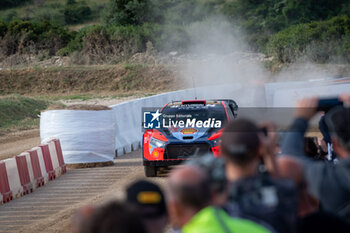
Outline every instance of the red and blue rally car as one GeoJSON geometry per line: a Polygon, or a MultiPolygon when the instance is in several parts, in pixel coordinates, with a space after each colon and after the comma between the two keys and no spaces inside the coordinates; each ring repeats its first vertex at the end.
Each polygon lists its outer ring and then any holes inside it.
{"type": "Polygon", "coordinates": [[[157,170],[161,167],[166,167],[179,164],[194,155],[199,155],[208,153],[212,153],[214,156],[218,156],[220,152],[219,147],[220,139],[223,126],[231,120],[237,117],[238,106],[234,100],[227,99],[221,100],[198,100],[176,101],[166,104],[160,112],[162,121],[161,126],[157,129],[150,129],[145,131],[143,135],[142,151],[143,153],[143,163],[145,171],[145,176],[150,177],[157,176],[157,170]]]}

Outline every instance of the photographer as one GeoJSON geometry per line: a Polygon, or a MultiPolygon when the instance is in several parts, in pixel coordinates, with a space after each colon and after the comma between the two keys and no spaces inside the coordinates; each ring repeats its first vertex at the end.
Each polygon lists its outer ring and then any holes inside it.
{"type": "MultiPolygon", "coordinates": [[[[319,104],[319,98],[307,98],[298,102],[295,114],[295,119],[289,131],[285,136],[282,146],[282,150],[283,154],[295,156],[301,158],[304,163],[305,169],[305,177],[308,182],[310,191],[315,197],[319,199],[321,205],[326,211],[330,211],[345,219],[349,224],[350,220],[350,108],[339,106],[333,108],[327,113],[326,122],[329,128],[334,151],[340,160],[337,164],[309,161],[304,153],[304,136],[308,127],[308,123],[312,117],[316,114],[319,104]]],[[[350,95],[343,95],[338,98],[346,105],[350,105],[350,95]]]]}
{"type": "Polygon", "coordinates": [[[281,179],[274,177],[279,174],[276,170],[275,155],[276,140],[274,130],[267,126],[259,127],[253,122],[242,118],[233,121],[225,127],[222,137],[222,156],[225,160],[226,164],[226,175],[231,185],[229,197],[229,204],[233,206],[232,211],[228,209],[229,214],[234,216],[238,212],[240,217],[246,218],[254,221],[273,229],[274,232],[285,233],[295,232],[297,216],[297,195],[296,188],[292,181],[281,179]],[[260,168],[267,168],[265,170],[260,168]]]}

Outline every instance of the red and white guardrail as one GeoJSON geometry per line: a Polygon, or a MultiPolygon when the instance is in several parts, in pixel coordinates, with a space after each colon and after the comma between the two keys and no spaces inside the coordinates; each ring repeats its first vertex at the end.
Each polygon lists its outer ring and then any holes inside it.
{"type": "Polygon", "coordinates": [[[14,199],[33,192],[36,188],[41,187],[49,181],[54,179],[65,173],[66,173],[66,166],[64,162],[60,142],[58,139],[54,139],[36,147],[35,147],[12,158],[0,161],[0,204],[8,202],[14,199]]]}

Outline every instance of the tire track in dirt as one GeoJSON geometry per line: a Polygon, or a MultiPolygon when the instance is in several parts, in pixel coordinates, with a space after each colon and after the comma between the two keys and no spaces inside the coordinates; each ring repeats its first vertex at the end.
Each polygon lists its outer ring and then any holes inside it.
{"type": "Polygon", "coordinates": [[[67,173],[30,194],[0,206],[0,232],[69,232],[71,216],[75,209],[87,203],[94,204],[98,204],[112,198],[121,197],[124,191],[125,186],[134,180],[143,177],[143,169],[141,161],[140,151],[136,151],[131,153],[117,158],[114,166],[105,167],[68,170],[67,173]]]}
{"type": "Polygon", "coordinates": [[[0,137],[0,160],[12,157],[21,153],[24,151],[28,150],[31,148],[40,144],[40,133],[39,129],[32,129],[34,130],[29,130],[12,133],[8,135],[0,137]]]}

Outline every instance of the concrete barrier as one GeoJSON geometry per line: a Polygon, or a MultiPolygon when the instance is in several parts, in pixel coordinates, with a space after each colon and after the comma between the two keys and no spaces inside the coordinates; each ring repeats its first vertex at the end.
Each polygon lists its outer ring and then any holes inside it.
{"type": "Polygon", "coordinates": [[[27,152],[29,155],[30,163],[32,170],[33,177],[32,180],[34,183],[34,188],[37,188],[43,186],[45,183],[44,178],[40,164],[38,153],[38,150],[42,150],[39,148],[35,149],[32,149],[27,152]]]}
{"type": "Polygon", "coordinates": [[[8,202],[14,199],[32,192],[37,188],[42,186],[50,180],[54,179],[62,174],[66,173],[66,166],[63,157],[60,142],[58,139],[54,139],[45,144],[35,147],[12,158],[0,161],[0,204],[8,202]]]}
{"type": "Polygon", "coordinates": [[[46,169],[46,167],[43,154],[41,147],[37,146],[39,147],[35,147],[31,149],[34,150],[35,150],[38,156],[38,158],[40,166],[41,173],[44,179],[44,184],[46,184],[49,180],[49,175],[46,169]]]}
{"type": "Polygon", "coordinates": [[[22,190],[23,188],[22,194],[25,195],[30,193],[33,192],[33,186],[29,171],[31,169],[28,169],[28,168],[30,164],[27,163],[26,154],[21,154],[17,156],[15,156],[15,158],[18,172],[21,185],[22,185],[22,190]]]}
{"type": "Polygon", "coordinates": [[[330,78],[330,79],[307,81],[287,82],[269,83],[265,84],[266,101],[268,106],[275,107],[295,107],[296,101],[304,97],[313,96],[318,96],[323,97],[336,96],[342,93],[349,93],[350,87],[350,78],[344,78],[334,79],[330,78]]]}
{"type": "Polygon", "coordinates": [[[48,144],[44,144],[39,146],[41,148],[43,160],[44,161],[46,173],[48,174],[48,179],[49,181],[55,179],[56,177],[56,172],[53,167],[53,165],[49,148],[49,146],[48,144]]]}
{"type": "Polygon", "coordinates": [[[66,166],[65,166],[63,158],[59,140],[52,140],[47,143],[47,144],[49,148],[53,169],[55,170],[56,177],[58,177],[64,173],[66,172],[66,166]]]}
{"type": "Polygon", "coordinates": [[[59,165],[57,153],[55,145],[53,141],[51,141],[47,143],[48,149],[49,147],[50,156],[52,163],[52,167],[55,172],[55,177],[57,177],[61,175],[61,167],[59,165]]]}
{"type": "Polygon", "coordinates": [[[28,152],[24,152],[19,155],[20,156],[24,156],[26,160],[28,168],[29,175],[30,181],[32,184],[33,191],[36,188],[34,176],[32,163],[31,162],[30,153],[28,152]]]}
{"type": "Polygon", "coordinates": [[[2,161],[4,162],[6,168],[9,186],[12,193],[12,195],[13,199],[17,198],[23,195],[23,186],[22,186],[18,170],[17,163],[15,158],[9,158],[11,159],[6,159],[2,161]]]}
{"type": "Polygon", "coordinates": [[[66,166],[63,156],[62,148],[61,145],[60,140],[56,139],[53,139],[52,141],[55,145],[56,152],[58,160],[59,165],[61,169],[61,173],[63,174],[66,173],[66,166]]]}
{"type": "Polygon", "coordinates": [[[5,203],[10,201],[13,199],[12,192],[10,188],[9,181],[7,173],[6,165],[4,161],[0,161],[0,187],[1,199],[3,203],[5,203]]]}

